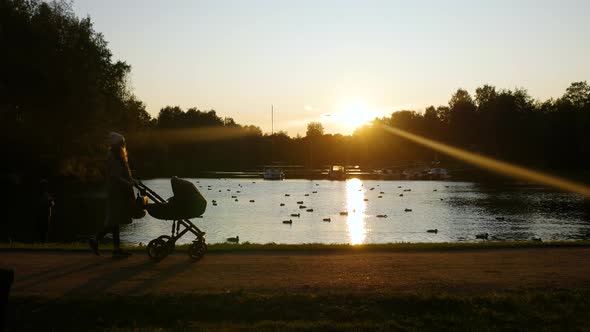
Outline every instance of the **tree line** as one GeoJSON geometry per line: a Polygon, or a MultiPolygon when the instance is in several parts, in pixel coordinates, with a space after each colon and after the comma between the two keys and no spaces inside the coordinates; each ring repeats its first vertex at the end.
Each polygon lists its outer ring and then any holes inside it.
{"type": "Polygon", "coordinates": [[[572,83],[560,98],[543,101],[534,100],[524,89],[499,89],[490,85],[479,86],[473,95],[461,88],[451,96],[448,105],[430,106],[423,111],[405,110],[394,112],[389,116],[375,119],[372,123],[358,129],[351,135],[325,134],[321,122],[310,122],[305,137],[290,137],[285,133],[263,134],[259,127],[238,125],[230,118],[221,118],[213,111],[200,111],[194,107],[184,111],[179,107],[164,107],[150,123],[151,140],[137,141],[131,148],[135,155],[137,168],[150,176],[193,175],[205,170],[240,170],[251,169],[275,162],[312,168],[320,168],[334,164],[357,165],[369,168],[388,167],[406,161],[446,160],[431,150],[385,132],[380,125],[392,126],[428,138],[500,159],[545,169],[562,170],[587,170],[590,163],[590,94],[590,87],[586,81],[572,83]],[[193,136],[200,130],[207,128],[238,128],[242,133],[214,140],[183,138],[167,139],[166,130],[189,130],[186,135],[193,136]]]}
{"type": "Polygon", "coordinates": [[[379,125],[384,124],[494,157],[543,168],[562,169],[587,169],[590,161],[590,87],[585,81],[572,83],[560,98],[543,101],[536,100],[523,89],[502,89],[489,85],[478,87],[472,94],[460,88],[451,96],[448,105],[429,106],[422,112],[411,110],[397,111],[357,130],[352,135],[324,134],[321,123],[310,123],[305,137],[290,137],[284,132],[264,134],[258,126],[237,124],[232,118],[222,118],[213,110],[186,109],[176,106],[165,106],[154,118],[147,112],[145,104],[134,95],[127,82],[131,66],[123,61],[115,61],[102,34],[94,30],[91,18],[77,18],[68,3],[61,1],[46,2],[39,0],[0,0],[0,71],[0,148],[6,157],[0,168],[3,173],[21,170],[86,178],[99,177],[106,151],[105,138],[108,131],[120,131],[129,138],[131,166],[144,176],[192,175],[204,170],[245,170],[274,162],[316,168],[332,164],[351,164],[369,167],[385,167],[407,160],[428,161],[442,157],[427,149],[383,131],[379,125]]]}
{"type": "MultiPolygon", "coordinates": [[[[451,97],[448,104],[436,107],[430,106],[421,113],[409,110],[396,112],[387,117],[376,119],[373,123],[388,125],[439,141],[444,142],[496,158],[547,169],[559,169],[582,170],[588,168],[590,157],[590,87],[586,81],[572,83],[561,97],[543,101],[535,100],[523,89],[499,89],[490,85],[479,86],[473,95],[463,89],[458,89],[451,97]]],[[[387,139],[385,134],[375,126],[360,129],[355,135],[370,141],[371,154],[392,156],[391,158],[424,159],[433,153],[417,147],[408,148],[408,142],[398,139],[387,139]]]]}

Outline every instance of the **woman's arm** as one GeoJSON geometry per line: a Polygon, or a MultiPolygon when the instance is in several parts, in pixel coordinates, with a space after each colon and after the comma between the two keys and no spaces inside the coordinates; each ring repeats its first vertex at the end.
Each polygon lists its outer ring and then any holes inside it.
{"type": "Polygon", "coordinates": [[[118,186],[133,187],[134,181],[127,167],[123,163],[113,159],[109,159],[109,179],[113,185],[114,184],[118,186]]]}

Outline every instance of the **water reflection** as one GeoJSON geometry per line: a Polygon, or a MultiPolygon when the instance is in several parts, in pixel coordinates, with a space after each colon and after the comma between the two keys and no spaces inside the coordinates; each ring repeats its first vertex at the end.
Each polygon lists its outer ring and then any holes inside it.
{"type": "Polygon", "coordinates": [[[360,244],[364,243],[366,234],[365,223],[365,215],[366,205],[364,200],[365,196],[365,190],[361,180],[354,178],[346,181],[347,205],[347,209],[348,213],[347,222],[350,244],[360,244]]]}
{"type": "MultiPolygon", "coordinates": [[[[198,227],[207,232],[207,242],[212,243],[224,242],[226,238],[239,235],[240,240],[258,243],[364,243],[413,242],[445,242],[476,241],[475,234],[489,233],[490,239],[509,240],[529,240],[534,237],[544,240],[565,240],[590,239],[590,203],[577,195],[550,191],[543,191],[525,186],[497,188],[466,182],[420,181],[329,181],[290,180],[278,182],[247,179],[191,179],[203,192],[209,201],[216,200],[219,206],[209,205],[202,219],[192,220],[198,227]],[[307,213],[295,203],[301,200],[315,211],[307,213]],[[279,222],[293,218],[293,225],[289,227],[279,222]],[[388,219],[372,218],[374,214],[387,214],[388,219]],[[426,233],[427,229],[438,229],[438,234],[426,233]],[[349,211],[348,216],[339,216],[338,211],[349,211]],[[324,217],[332,217],[332,222],[320,222],[324,217]],[[412,208],[414,212],[406,213],[404,208],[412,208]],[[299,213],[300,218],[289,215],[299,213]]],[[[153,219],[149,215],[122,228],[122,238],[134,244],[145,243],[161,235],[170,233],[171,222],[153,219]]],[[[173,196],[169,179],[145,180],[148,186],[165,198],[173,196]]],[[[190,243],[192,237],[184,236],[177,243],[190,243]]]]}

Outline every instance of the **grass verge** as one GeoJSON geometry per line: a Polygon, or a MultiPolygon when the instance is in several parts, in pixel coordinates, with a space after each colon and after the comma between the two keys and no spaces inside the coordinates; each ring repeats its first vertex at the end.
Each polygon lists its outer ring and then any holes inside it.
{"type": "Polygon", "coordinates": [[[443,295],[364,295],[342,294],[277,294],[273,296],[241,293],[207,294],[197,294],[178,296],[99,297],[79,299],[11,298],[9,302],[7,326],[9,330],[163,330],[248,331],[290,331],[313,330],[344,331],[441,330],[470,331],[527,330],[545,331],[564,330],[590,330],[590,291],[562,290],[546,292],[535,291],[477,296],[443,295]]]}
{"type": "MultiPolygon", "coordinates": [[[[273,243],[261,244],[245,242],[240,244],[218,243],[208,245],[208,252],[212,253],[261,251],[310,252],[360,252],[383,251],[457,251],[476,250],[534,248],[590,247],[590,241],[535,242],[528,242],[520,241],[516,242],[502,241],[483,241],[481,242],[449,243],[396,243],[356,245],[344,244],[322,244],[318,243],[298,244],[281,244],[273,243]]],[[[41,243],[37,244],[21,243],[0,243],[0,250],[8,251],[13,250],[36,250],[59,251],[88,251],[87,243],[41,243]]],[[[135,251],[145,251],[145,245],[126,245],[125,249],[135,251]]],[[[188,244],[175,246],[177,251],[186,251],[188,244]]],[[[101,245],[101,250],[111,250],[112,245],[101,245]]]]}

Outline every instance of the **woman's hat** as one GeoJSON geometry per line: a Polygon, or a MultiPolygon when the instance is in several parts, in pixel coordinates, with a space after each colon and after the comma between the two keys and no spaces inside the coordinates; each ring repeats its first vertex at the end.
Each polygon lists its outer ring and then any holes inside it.
{"type": "Polygon", "coordinates": [[[125,140],[124,136],[118,133],[114,132],[110,132],[109,135],[109,141],[110,145],[118,145],[125,144],[125,140]]]}

